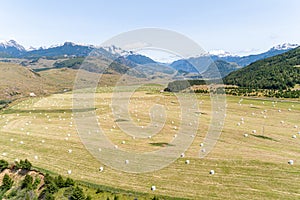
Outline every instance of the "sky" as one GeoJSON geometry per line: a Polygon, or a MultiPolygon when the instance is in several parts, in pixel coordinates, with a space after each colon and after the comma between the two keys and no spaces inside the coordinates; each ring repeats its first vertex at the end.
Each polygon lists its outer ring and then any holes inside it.
{"type": "Polygon", "coordinates": [[[0,0],[0,40],[6,40],[13,39],[27,48],[31,46],[36,47],[44,46],[48,47],[54,44],[61,44],[67,41],[84,44],[91,44],[98,45],[114,36],[127,31],[142,28],[158,28],[171,30],[183,34],[196,42],[204,49],[208,51],[222,49],[235,54],[241,55],[265,51],[275,45],[283,43],[300,43],[300,0],[294,0],[147,0],[108,0],[45,0],[41,1],[33,0],[0,0]]]}

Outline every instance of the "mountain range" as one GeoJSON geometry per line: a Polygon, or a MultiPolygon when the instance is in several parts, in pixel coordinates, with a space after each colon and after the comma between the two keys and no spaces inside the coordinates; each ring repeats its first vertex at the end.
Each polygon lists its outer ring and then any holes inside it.
{"type": "Polygon", "coordinates": [[[236,71],[232,72],[224,78],[224,83],[231,85],[236,85],[245,88],[267,89],[278,90],[284,90],[294,88],[298,84],[300,84],[300,47],[298,47],[282,54],[264,59],[255,62],[243,68],[236,71]]]}
{"type": "MultiPolygon", "coordinates": [[[[26,50],[23,46],[13,40],[0,43],[0,57],[5,58],[20,58],[33,59],[46,58],[50,59],[65,58],[84,57],[88,56],[92,52],[97,52],[97,55],[102,57],[105,59],[113,60],[121,64],[132,68],[138,65],[162,65],[162,63],[157,62],[146,56],[135,53],[131,51],[126,51],[116,46],[102,47],[96,47],[92,45],[81,45],[70,42],[66,42],[62,45],[58,45],[47,48],[43,48],[26,50]]],[[[263,53],[254,55],[242,56],[235,56],[225,51],[220,50],[218,51],[213,51],[207,54],[195,57],[178,60],[164,65],[172,68],[183,73],[194,73],[198,74],[203,72],[207,69],[202,66],[209,66],[212,60],[221,71],[222,78],[231,72],[248,65],[256,61],[278,55],[286,52],[299,46],[298,45],[285,43],[287,44],[278,45],[263,53]]]]}
{"type": "Polygon", "coordinates": [[[79,68],[83,66],[84,72],[86,77],[98,77],[99,73],[103,73],[104,81],[98,84],[107,85],[113,85],[125,74],[129,75],[130,81],[138,82],[142,81],[162,80],[167,81],[197,79],[201,78],[210,79],[220,79],[220,74],[225,83],[229,85],[235,85],[245,88],[259,88],[281,90],[289,89],[299,84],[300,64],[300,47],[296,48],[299,45],[291,45],[287,44],[276,46],[264,53],[260,54],[241,57],[225,54],[212,56],[206,55],[178,60],[168,64],[160,63],[146,56],[123,50],[115,46],[105,47],[98,47],[86,45],[80,45],[69,42],[56,46],[31,50],[27,50],[14,41],[0,43],[0,56],[3,57],[0,61],[0,74],[2,78],[0,80],[0,99],[16,99],[27,95],[32,92],[38,95],[42,95],[51,93],[71,90],[77,73],[79,68]],[[97,60],[90,59],[85,56],[90,54],[97,55],[97,60]],[[253,62],[245,67],[244,65],[250,62],[253,62]]]}
{"type": "Polygon", "coordinates": [[[211,58],[214,60],[223,60],[229,62],[233,62],[239,65],[240,66],[246,66],[256,61],[278,55],[286,52],[299,46],[300,45],[295,44],[283,43],[285,44],[278,45],[273,47],[267,51],[259,54],[254,55],[242,56],[234,56],[226,54],[216,55],[211,55],[211,58]]]}

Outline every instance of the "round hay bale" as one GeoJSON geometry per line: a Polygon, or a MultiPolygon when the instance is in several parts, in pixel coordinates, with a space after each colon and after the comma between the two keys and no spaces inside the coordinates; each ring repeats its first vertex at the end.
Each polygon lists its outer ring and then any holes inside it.
{"type": "Polygon", "coordinates": [[[209,174],[214,175],[215,173],[215,171],[214,170],[210,170],[209,174]]]}
{"type": "Polygon", "coordinates": [[[294,163],[294,161],[293,160],[289,160],[288,163],[289,165],[293,165],[294,163]]]}
{"type": "Polygon", "coordinates": [[[186,164],[190,164],[190,160],[186,160],[185,163],[186,164]]]}
{"type": "Polygon", "coordinates": [[[156,190],[156,186],[152,185],[154,186],[151,186],[151,191],[155,191],[156,190]]]}

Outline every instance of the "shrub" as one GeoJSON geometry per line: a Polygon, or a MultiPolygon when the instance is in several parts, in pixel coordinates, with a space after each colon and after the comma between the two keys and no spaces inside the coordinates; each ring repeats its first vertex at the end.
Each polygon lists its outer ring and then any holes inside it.
{"type": "Polygon", "coordinates": [[[12,189],[11,188],[14,182],[9,176],[8,174],[5,174],[3,178],[2,183],[1,189],[6,190],[12,189]]]}
{"type": "Polygon", "coordinates": [[[6,169],[7,169],[9,164],[8,163],[8,162],[4,160],[0,160],[0,172],[1,172],[6,169]]]}
{"type": "Polygon", "coordinates": [[[47,172],[44,178],[44,181],[46,185],[52,183],[54,180],[52,176],[50,176],[47,172]]]}
{"type": "Polygon", "coordinates": [[[17,190],[13,189],[15,190],[13,190],[9,193],[7,197],[8,197],[9,200],[11,198],[17,196],[18,192],[17,194],[17,190]]]}
{"type": "Polygon", "coordinates": [[[55,178],[55,184],[56,184],[58,188],[62,188],[66,186],[64,185],[66,185],[64,180],[60,174],[59,176],[55,178]]]}
{"type": "Polygon", "coordinates": [[[45,190],[44,189],[40,195],[39,195],[38,199],[49,200],[55,200],[55,199],[54,195],[45,190]]]}
{"type": "Polygon", "coordinates": [[[76,185],[75,184],[74,180],[70,178],[67,178],[65,182],[65,187],[68,187],[76,185]]]}
{"type": "Polygon", "coordinates": [[[56,186],[54,182],[51,182],[46,185],[47,187],[46,186],[45,191],[51,194],[53,194],[57,192],[58,192],[58,187],[56,186]]]}
{"type": "Polygon", "coordinates": [[[96,191],[96,194],[102,193],[103,191],[103,189],[102,191],[99,187],[96,191]]]}
{"type": "Polygon", "coordinates": [[[19,161],[21,162],[16,162],[16,169],[18,169],[31,170],[32,165],[26,158],[25,161],[21,160],[19,161]]]}
{"type": "Polygon", "coordinates": [[[91,196],[88,195],[86,198],[86,200],[92,200],[91,196]]]}
{"type": "Polygon", "coordinates": [[[33,185],[33,177],[27,174],[22,182],[21,187],[21,189],[24,189],[31,190],[33,185]]]}
{"type": "Polygon", "coordinates": [[[33,189],[37,189],[37,187],[41,182],[40,178],[37,177],[34,182],[33,185],[33,189]]]}
{"type": "Polygon", "coordinates": [[[71,195],[70,200],[84,200],[86,199],[82,189],[80,187],[76,186],[73,191],[71,195]]]}
{"type": "Polygon", "coordinates": [[[115,195],[114,198],[114,200],[119,200],[119,197],[115,195]]]}

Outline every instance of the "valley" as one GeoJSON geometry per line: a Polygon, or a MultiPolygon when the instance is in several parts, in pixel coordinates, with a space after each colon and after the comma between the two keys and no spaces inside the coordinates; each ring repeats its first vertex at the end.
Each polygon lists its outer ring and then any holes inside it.
{"type": "MultiPolygon", "coordinates": [[[[219,199],[229,198],[233,199],[248,198],[254,199],[273,198],[295,199],[299,194],[297,173],[299,173],[299,138],[293,138],[293,134],[298,136],[299,128],[300,101],[290,101],[250,99],[228,96],[227,101],[226,121],[221,136],[212,152],[207,157],[199,159],[200,144],[203,140],[208,129],[208,125],[211,118],[210,96],[198,94],[197,97],[202,115],[199,116],[200,126],[192,145],[185,153],[185,158],[180,158],[169,166],[161,170],[149,173],[133,174],[118,171],[104,165],[90,154],[82,144],[76,130],[76,125],[72,111],[72,93],[50,95],[46,97],[35,97],[14,104],[0,113],[1,141],[1,158],[12,162],[16,159],[31,159],[34,166],[54,172],[73,179],[130,191],[136,191],[153,195],[165,195],[174,197],[197,198],[203,197],[219,199]],[[150,191],[151,185],[156,185],[156,191],[150,191]],[[295,160],[294,165],[289,165],[288,160],[295,160]],[[211,169],[215,170],[215,175],[208,174],[211,169]],[[99,172],[100,165],[104,167],[103,172],[99,172]],[[186,159],[190,160],[190,164],[185,164],[186,159]],[[73,171],[68,176],[68,170],[73,171]]],[[[166,124],[159,134],[150,139],[140,140],[135,140],[123,133],[116,125],[109,109],[111,98],[110,87],[100,87],[96,94],[96,114],[101,126],[108,138],[122,149],[132,151],[152,151],[161,147],[152,144],[168,143],[176,132],[172,127],[179,124],[175,117],[178,112],[178,105],[175,96],[158,92],[162,89],[158,86],[150,86],[134,93],[132,100],[134,104],[129,106],[132,119],[140,125],[146,125],[149,121],[149,108],[159,99],[158,103],[169,107],[166,124]],[[149,89],[153,93],[148,93],[149,89]],[[121,141],[126,141],[125,145],[121,141]]]]}

